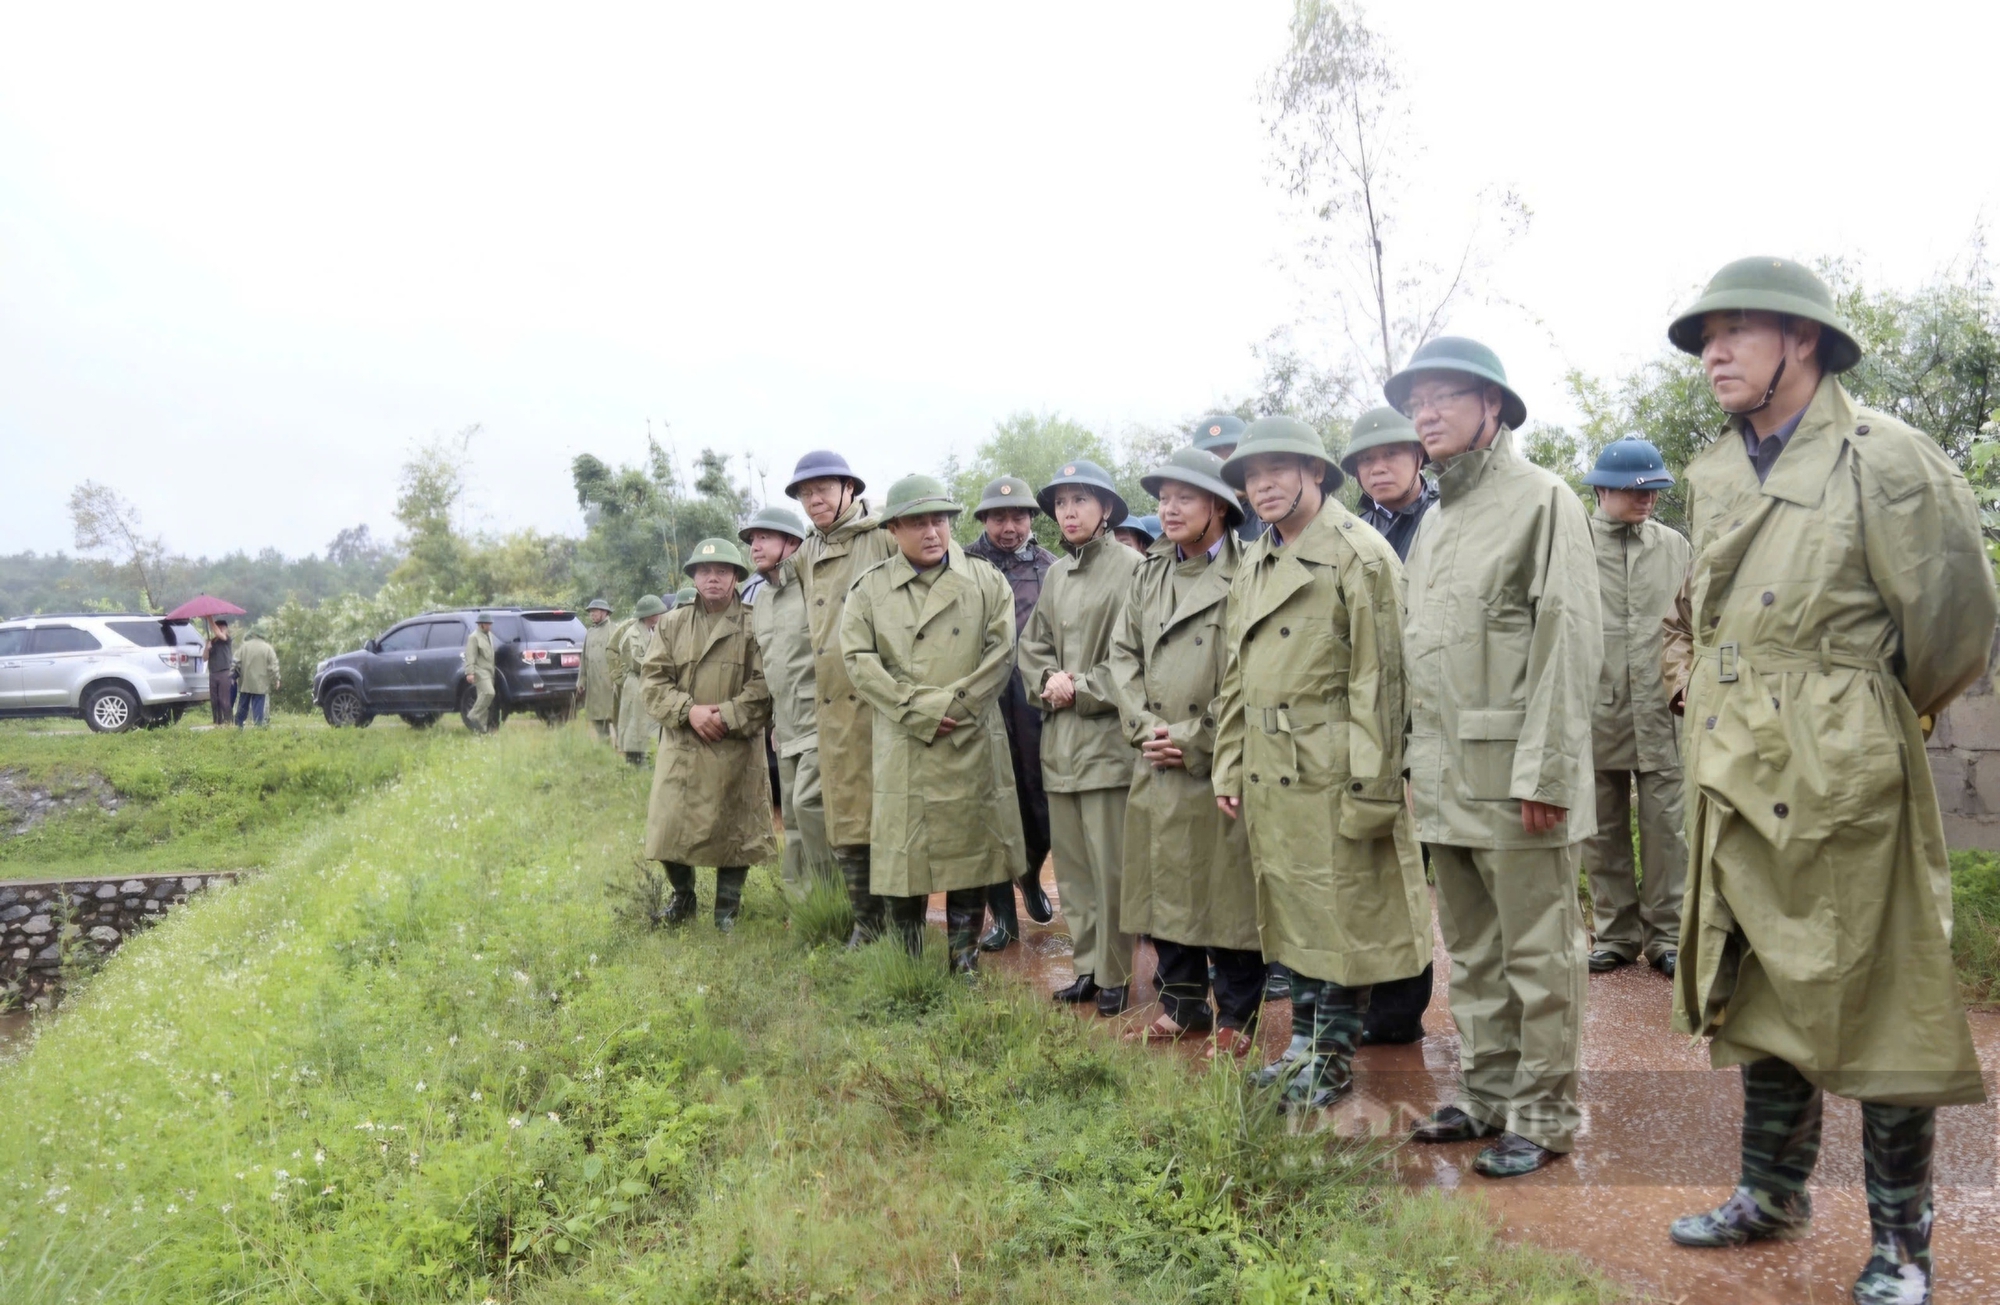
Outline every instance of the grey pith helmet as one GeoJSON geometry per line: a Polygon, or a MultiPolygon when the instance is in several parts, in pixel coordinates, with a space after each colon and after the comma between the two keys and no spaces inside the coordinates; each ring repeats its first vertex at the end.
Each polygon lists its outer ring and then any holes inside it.
{"type": "Polygon", "coordinates": [[[1130,531],[1144,537],[1148,546],[1158,538],[1160,531],[1158,522],[1148,517],[1129,515],[1115,525],[1114,530],[1130,531]]]}
{"type": "Polygon", "coordinates": [[[737,571],[739,580],[747,579],[751,573],[751,569],[736,541],[718,537],[712,537],[699,542],[684,561],[684,569],[691,575],[694,567],[706,564],[722,564],[730,566],[737,571]]]}
{"type": "Polygon", "coordinates": [[[1285,454],[1321,459],[1327,468],[1320,482],[1323,492],[1330,495],[1345,481],[1345,474],[1339,465],[1327,452],[1319,432],[1305,422],[1286,416],[1265,416],[1247,426],[1235,451],[1222,465],[1221,476],[1230,485],[1240,489],[1244,481],[1246,460],[1258,455],[1285,454]]]}
{"type": "Polygon", "coordinates": [[[675,594],[675,605],[677,606],[696,601],[698,594],[692,584],[681,587],[675,594]]]}
{"type": "Polygon", "coordinates": [[[491,613],[484,611],[480,611],[475,618],[475,624],[483,626],[489,626],[494,623],[494,618],[491,613]]]}
{"type": "Polygon", "coordinates": [[[802,541],[808,537],[809,530],[796,513],[781,506],[772,504],[759,509],[738,532],[738,539],[748,544],[752,532],[760,529],[789,535],[802,541]]]}
{"type": "Polygon", "coordinates": [[[613,610],[609,602],[600,597],[592,599],[586,606],[586,612],[600,610],[609,614],[613,610]]]}
{"type": "Polygon", "coordinates": [[[1174,450],[1165,463],[1155,467],[1141,478],[1141,486],[1158,499],[1164,481],[1172,480],[1189,485],[1209,493],[1224,502],[1228,526],[1232,529],[1241,523],[1245,515],[1236,491],[1222,479],[1223,458],[1196,445],[1174,450]]]}
{"type": "Polygon", "coordinates": [[[1807,267],[1788,259],[1761,256],[1737,260],[1716,272],[1700,298],[1669,325],[1668,336],[1674,347],[1698,357],[1702,351],[1702,319],[1707,313],[1722,311],[1762,311],[1815,321],[1823,328],[1819,359],[1827,373],[1843,373],[1860,361],[1862,351],[1851,326],[1839,315],[1829,286],[1807,267]]]}
{"type": "Polygon", "coordinates": [[[796,499],[798,486],[806,480],[825,477],[843,477],[853,482],[855,496],[865,492],[866,485],[851,469],[843,456],[831,450],[814,450],[801,457],[785,490],[786,495],[796,499]]]}
{"type": "Polygon", "coordinates": [[[1518,431],[1526,420],[1525,403],[1508,383],[1504,367],[1494,351],[1480,342],[1463,337],[1441,336],[1425,342],[1414,352],[1406,365],[1385,382],[1384,393],[1390,405],[1400,411],[1407,410],[1409,394],[1416,378],[1425,372],[1456,372],[1496,386],[1502,391],[1500,419],[1503,424],[1518,431]]]}
{"type": "Polygon", "coordinates": [[[1639,437],[1627,437],[1612,442],[1601,451],[1592,470],[1584,478],[1584,484],[1600,488],[1662,490],[1676,483],[1659,449],[1649,441],[1639,437]]]}
{"type": "Polygon", "coordinates": [[[1040,511],[1031,487],[1024,479],[1006,474],[989,483],[982,492],[982,496],[973,513],[974,517],[983,521],[985,513],[993,510],[1019,508],[1034,514],[1040,511]]]}
{"type": "Polygon", "coordinates": [[[1348,443],[1340,460],[1342,468],[1350,475],[1357,474],[1358,455],[1370,449],[1406,443],[1415,447],[1421,467],[1428,459],[1413,423],[1394,408],[1380,407],[1369,410],[1356,420],[1348,443]]]}
{"type": "Polygon", "coordinates": [[[1044,513],[1054,517],[1054,491],[1063,486],[1079,486],[1093,489],[1105,503],[1107,524],[1121,522],[1130,514],[1128,506],[1109,475],[1097,464],[1086,459],[1076,459],[1064,464],[1057,473],[1036,495],[1036,501],[1044,513]]]}
{"type": "Polygon", "coordinates": [[[659,596],[649,593],[642,596],[635,605],[634,618],[640,620],[663,614],[670,610],[668,606],[659,596]]]}
{"type": "Polygon", "coordinates": [[[1223,449],[1233,449],[1246,428],[1244,421],[1231,413],[1211,413],[1197,424],[1194,448],[1215,453],[1220,457],[1223,449]]]}
{"type": "Polygon", "coordinates": [[[921,474],[910,474],[894,482],[887,493],[887,503],[879,517],[884,523],[906,516],[944,513],[955,516],[963,511],[962,505],[953,500],[946,486],[937,477],[921,474]]]}

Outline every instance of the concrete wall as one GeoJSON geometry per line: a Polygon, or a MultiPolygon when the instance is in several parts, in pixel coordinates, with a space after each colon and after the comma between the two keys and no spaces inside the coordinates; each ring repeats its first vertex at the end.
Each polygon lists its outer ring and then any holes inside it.
{"type": "MultiPolygon", "coordinates": [[[[2000,701],[1990,675],[1983,678],[1941,714],[1926,745],[1940,804],[1947,843],[1953,849],[2000,850],[2000,701]]],[[[2000,645],[1996,645],[1995,655],[1988,665],[2000,664],[2000,645]]]]}
{"type": "Polygon", "coordinates": [[[93,968],[131,936],[195,894],[235,878],[235,872],[199,875],[155,875],[0,883],[0,998],[23,1004],[54,1001],[65,969],[93,968]]]}

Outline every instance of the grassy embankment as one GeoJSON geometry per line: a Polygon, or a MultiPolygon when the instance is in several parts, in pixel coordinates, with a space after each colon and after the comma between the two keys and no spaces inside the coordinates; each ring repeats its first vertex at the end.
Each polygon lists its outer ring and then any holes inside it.
{"type": "Polygon", "coordinates": [[[646,779],[573,731],[518,730],[479,746],[433,749],[390,790],[296,839],[268,872],[190,908],[128,946],[0,1077],[0,1293],[5,1301],[535,1301],[1092,1300],[1301,1302],[1599,1300],[1612,1294],[1571,1262],[1495,1243],[1474,1203],[1402,1192],[1354,1145],[1288,1132],[1230,1073],[1190,1074],[1180,1060],[1128,1048],[1002,979],[968,991],[880,946],[854,955],[803,940],[839,928],[823,901],[788,928],[766,869],[755,872],[742,928],[725,940],[704,923],[664,934],[615,919],[604,886],[635,854],[646,779]]]}
{"type": "Polygon", "coordinates": [[[1988,852],[1958,852],[1951,855],[1954,908],[1953,947],[1962,989],[1968,1003],[1985,1006],[2000,1005],[2000,857],[1988,852]]]}
{"type": "Polygon", "coordinates": [[[238,868],[262,865],[303,831],[395,778],[408,765],[436,749],[465,743],[460,729],[412,731],[405,728],[331,731],[310,718],[282,717],[267,730],[196,730],[185,726],[112,735],[24,729],[44,722],[10,722],[0,733],[0,771],[20,785],[78,796],[79,802],[18,835],[8,832],[13,821],[0,822],[0,880],[238,868]],[[99,799],[113,795],[118,807],[110,811],[99,799]]]}

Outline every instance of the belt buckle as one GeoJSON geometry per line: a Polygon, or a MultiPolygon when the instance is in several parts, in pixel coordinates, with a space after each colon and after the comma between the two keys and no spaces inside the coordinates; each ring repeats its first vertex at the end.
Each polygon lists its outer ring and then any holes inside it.
{"type": "Polygon", "coordinates": [[[1738,681],[1739,645],[1738,641],[1729,641],[1718,644],[1718,683],[1732,683],[1738,681]]]}

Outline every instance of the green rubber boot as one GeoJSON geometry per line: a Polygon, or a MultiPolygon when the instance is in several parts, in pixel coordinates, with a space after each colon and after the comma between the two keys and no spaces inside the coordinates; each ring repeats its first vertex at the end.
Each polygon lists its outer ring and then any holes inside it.
{"type": "Polygon", "coordinates": [[[694,871],[690,866],[672,862],[662,862],[672,891],[659,917],[664,922],[671,925],[680,925],[691,919],[698,907],[694,871]]]}
{"type": "Polygon", "coordinates": [[[1873,1247],[1871,1257],[1852,1290],[1856,1305],[1924,1305],[1931,1300],[1932,1165],[1936,1109],[1863,1102],[1862,1117],[1866,1188],[1873,1247]]]}
{"type": "Polygon", "coordinates": [[[723,867],[717,869],[714,911],[714,923],[717,930],[726,933],[733,931],[740,906],[748,871],[747,867],[723,867]]]}
{"type": "Polygon", "coordinates": [[[1683,1246],[1710,1248],[1741,1246],[1753,1240],[1798,1238],[1810,1231],[1811,1205],[1806,1186],[1819,1152],[1823,1106],[1822,1094],[1791,1065],[1778,1059],[1765,1059],[1741,1067],[1745,1103],[1741,1137],[1741,1173],[1738,1187],[1728,1200],[1714,1210],[1677,1219],[1670,1227],[1670,1238],[1683,1246]]]}

